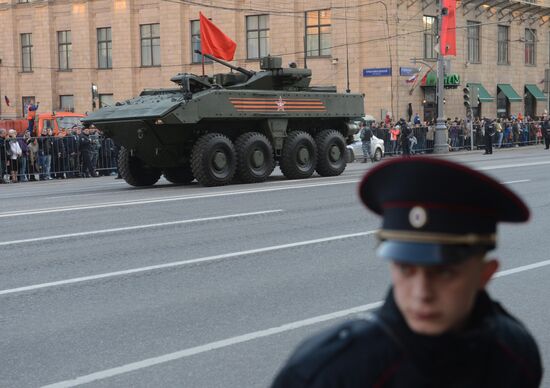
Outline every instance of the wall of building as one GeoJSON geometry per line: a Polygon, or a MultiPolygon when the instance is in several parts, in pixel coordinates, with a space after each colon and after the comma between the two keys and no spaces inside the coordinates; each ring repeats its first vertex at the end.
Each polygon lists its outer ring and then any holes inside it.
{"type": "MultiPolygon", "coordinates": [[[[91,84],[97,85],[99,94],[112,94],[115,102],[135,96],[144,88],[171,87],[170,77],[179,72],[202,73],[201,64],[191,64],[190,21],[197,19],[200,10],[238,43],[234,64],[257,70],[258,60],[247,60],[245,16],[269,13],[269,42],[271,55],[281,55],[285,65],[291,62],[304,66],[303,48],[305,25],[304,13],[309,10],[331,9],[332,50],[329,57],[307,58],[307,66],[313,70],[313,85],[336,85],[341,93],[349,87],[351,91],[365,94],[365,111],[379,119],[389,110],[395,118],[406,117],[409,102],[415,112],[423,113],[424,89],[405,83],[408,77],[399,75],[399,68],[414,66],[410,58],[423,58],[423,15],[437,15],[435,1],[389,0],[377,3],[354,0],[324,0],[300,1],[272,0],[224,1],[222,9],[211,1],[204,1],[204,7],[158,0],[34,1],[20,4],[15,0],[0,1],[0,20],[5,38],[0,43],[0,93],[10,99],[10,106],[2,99],[0,106],[2,117],[22,116],[22,96],[35,96],[43,110],[59,109],[59,95],[74,95],[75,111],[84,112],[93,110],[91,84]],[[139,25],[160,22],[161,67],[141,67],[139,25]],[[112,27],[112,69],[98,69],[97,28],[112,27]],[[57,31],[70,30],[72,34],[72,70],[59,71],[57,31]],[[33,72],[21,72],[21,46],[20,37],[21,33],[33,33],[33,72]],[[363,77],[363,69],[391,68],[392,76],[378,77],[363,77]]],[[[446,89],[446,116],[465,116],[462,98],[462,86],[469,82],[482,83],[495,98],[495,102],[483,104],[482,115],[496,116],[496,84],[509,83],[521,96],[525,84],[537,84],[542,90],[545,69],[549,67],[549,23],[540,18],[512,20],[490,10],[470,10],[459,6],[457,13],[457,57],[451,57],[451,71],[460,75],[463,84],[459,89],[446,89]],[[467,20],[481,21],[481,64],[472,64],[467,62],[467,20]],[[497,65],[497,24],[510,25],[510,65],[497,65]],[[524,65],[524,32],[526,27],[537,29],[537,57],[535,66],[524,65]]],[[[206,73],[226,71],[220,64],[205,64],[206,73]]],[[[512,113],[523,112],[523,101],[511,104],[512,113]]],[[[538,102],[537,113],[542,113],[546,103],[538,102]]],[[[422,73],[428,70],[434,61],[422,67],[422,73]]]]}

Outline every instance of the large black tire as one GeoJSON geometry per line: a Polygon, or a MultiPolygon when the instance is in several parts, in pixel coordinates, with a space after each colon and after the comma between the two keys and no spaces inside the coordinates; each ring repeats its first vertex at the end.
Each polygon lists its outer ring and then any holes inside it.
{"type": "Polygon", "coordinates": [[[302,179],[310,177],[313,173],[315,169],[317,161],[317,148],[312,136],[305,132],[301,131],[294,131],[289,134],[285,140],[282,150],[280,165],[281,170],[285,177],[289,179],[302,179]]]}
{"type": "Polygon", "coordinates": [[[341,174],[346,168],[346,145],[345,140],[342,134],[335,130],[325,130],[316,135],[315,140],[317,145],[318,157],[316,171],[322,176],[336,176],[341,174]]]}
{"type": "Polygon", "coordinates": [[[219,186],[229,184],[235,175],[237,162],[236,154],[234,146],[229,138],[219,133],[209,133],[199,138],[193,147],[191,154],[191,166],[192,172],[198,182],[204,186],[219,186]]]}
{"type": "Polygon", "coordinates": [[[135,156],[132,156],[130,151],[124,147],[121,147],[118,157],[118,169],[121,176],[128,184],[138,187],[154,185],[159,179],[161,175],[161,170],[157,168],[148,166],[140,159],[135,156]]]}
{"type": "Polygon", "coordinates": [[[164,169],[163,172],[164,177],[170,182],[176,184],[189,184],[194,180],[194,176],[192,172],[191,167],[188,163],[175,167],[173,167],[164,169]]]}
{"type": "Polygon", "coordinates": [[[242,135],[236,140],[235,145],[237,156],[237,176],[242,183],[253,183],[265,181],[273,171],[275,166],[273,150],[272,146],[267,137],[260,133],[256,132],[250,132],[242,135]]]}

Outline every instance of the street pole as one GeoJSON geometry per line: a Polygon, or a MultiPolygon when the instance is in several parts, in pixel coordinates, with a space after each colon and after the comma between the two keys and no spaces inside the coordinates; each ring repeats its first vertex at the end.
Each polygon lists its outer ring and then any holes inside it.
{"type": "Polygon", "coordinates": [[[448,153],[449,150],[448,145],[448,139],[447,128],[445,123],[444,110],[444,58],[441,51],[441,42],[443,14],[443,1],[439,0],[438,30],[438,35],[437,78],[437,102],[438,100],[437,118],[434,143],[434,153],[448,153]]]}
{"type": "Polygon", "coordinates": [[[469,124],[470,134],[471,151],[475,150],[474,149],[474,140],[473,123],[474,119],[473,114],[473,112],[470,108],[470,120],[469,124]]]}

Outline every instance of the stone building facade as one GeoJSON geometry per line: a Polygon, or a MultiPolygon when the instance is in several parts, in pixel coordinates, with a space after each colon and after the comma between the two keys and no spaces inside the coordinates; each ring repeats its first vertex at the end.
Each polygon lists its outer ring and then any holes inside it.
{"type": "MultiPolygon", "coordinates": [[[[0,23],[5,37],[0,42],[0,95],[5,96],[0,103],[0,115],[4,118],[23,116],[28,103],[39,100],[42,111],[66,109],[85,112],[137,95],[144,88],[171,87],[170,77],[179,72],[202,73],[200,58],[193,54],[193,49],[200,47],[198,21],[200,10],[238,43],[234,65],[258,69],[258,56],[266,54],[282,56],[284,65],[291,62],[312,68],[314,85],[336,85],[339,91],[365,93],[365,112],[380,120],[389,111],[396,118],[417,112],[426,118],[434,116],[435,88],[429,85],[434,78],[429,69],[435,69],[435,33],[437,26],[437,0],[389,0],[378,2],[359,0],[270,0],[199,0],[191,2],[176,0],[0,0],[0,23]],[[416,81],[411,69],[420,69],[416,81]]],[[[547,108],[545,70],[550,67],[550,0],[514,0],[502,1],[458,0],[457,5],[457,57],[450,57],[447,73],[457,75],[461,81],[455,89],[446,89],[445,115],[449,117],[463,117],[465,113],[462,88],[468,84],[478,89],[482,102],[476,114],[486,116],[523,113],[540,114],[547,108]]],[[[224,66],[206,62],[205,73],[224,72],[224,66]]]]}

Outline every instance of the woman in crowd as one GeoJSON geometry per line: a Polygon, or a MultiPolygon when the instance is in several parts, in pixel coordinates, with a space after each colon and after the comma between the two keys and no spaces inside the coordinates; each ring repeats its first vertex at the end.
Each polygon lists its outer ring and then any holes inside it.
{"type": "Polygon", "coordinates": [[[24,135],[17,136],[17,140],[22,151],[22,153],[18,161],[18,166],[19,180],[22,182],[28,182],[28,156],[29,152],[28,149],[28,145],[24,137],[24,136],[30,134],[27,130],[24,135]]]}
{"type": "Polygon", "coordinates": [[[8,131],[8,137],[5,142],[6,152],[8,156],[7,162],[9,165],[9,170],[12,184],[17,182],[18,166],[18,161],[22,154],[22,150],[16,137],[17,133],[13,128],[8,131]]]}
{"type": "Polygon", "coordinates": [[[398,139],[400,135],[401,131],[400,125],[395,125],[391,130],[390,128],[390,132],[391,138],[390,136],[391,149],[391,153],[395,155],[396,153],[397,155],[398,147],[398,139]]]}
{"type": "Polygon", "coordinates": [[[24,136],[25,141],[27,145],[28,153],[28,173],[30,181],[35,181],[36,179],[35,174],[38,170],[37,166],[38,144],[36,138],[32,138],[30,134],[27,131],[24,136]]]}

